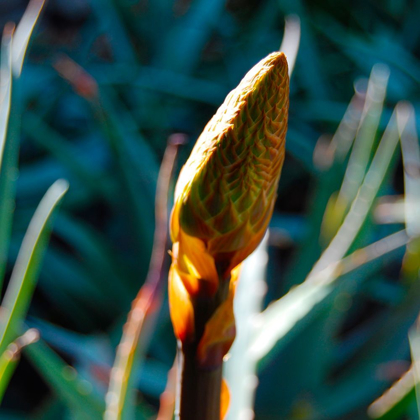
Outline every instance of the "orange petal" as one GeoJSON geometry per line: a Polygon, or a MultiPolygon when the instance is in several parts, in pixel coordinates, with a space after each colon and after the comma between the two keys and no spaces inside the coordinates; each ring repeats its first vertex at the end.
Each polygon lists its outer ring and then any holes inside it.
{"type": "Polygon", "coordinates": [[[227,414],[230,402],[230,393],[229,388],[225,380],[223,378],[221,390],[220,407],[221,410],[220,415],[220,419],[223,420],[227,414]]]}
{"type": "Polygon", "coordinates": [[[232,271],[229,289],[229,294],[227,298],[216,310],[208,322],[205,327],[204,333],[199,343],[197,352],[199,363],[203,366],[211,367],[221,365],[223,358],[230,348],[234,340],[236,332],[233,308],[233,302],[239,270],[239,266],[232,271]]]}
{"type": "Polygon", "coordinates": [[[194,333],[194,309],[188,293],[181,278],[178,273],[174,264],[172,264],[169,273],[169,278],[168,289],[170,313],[171,318],[174,329],[175,336],[183,342],[190,338],[192,338],[194,333]]]}
{"type": "Polygon", "coordinates": [[[219,280],[214,258],[209,254],[203,241],[197,238],[187,235],[181,228],[179,231],[179,246],[177,258],[177,261],[180,272],[183,272],[196,278],[199,282],[199,288],[203,290],[195,291],[195,293],[202,292],[212,295],[217,291],[219,280]]]}

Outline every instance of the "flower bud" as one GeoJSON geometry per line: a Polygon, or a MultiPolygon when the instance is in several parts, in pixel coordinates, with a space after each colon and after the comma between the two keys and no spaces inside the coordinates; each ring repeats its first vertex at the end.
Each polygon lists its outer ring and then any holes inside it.
{"type": "Polygon", "coordinates": [[[183,291],[170,291],[171,312],[177,336],[189,336],[194,331],[193,318],[194,299],[198,296],[214,296],[218,289],[220,281],[229,280],[230,272],[252,253],[264,236],[273,211],[280,174],[285,154],[285,138],[287,129],[289,86],[287,60],[283,53],[276,52],[269,55],[253,67],[235,89],[231,91],[224,102],[202,132],[187,162],[182,170],[177,183],[170,227],[173,245],[170,287],[178,287],[182,284],[183,291]],[[183,325],[176,313],[188,314],[183,325]]]}

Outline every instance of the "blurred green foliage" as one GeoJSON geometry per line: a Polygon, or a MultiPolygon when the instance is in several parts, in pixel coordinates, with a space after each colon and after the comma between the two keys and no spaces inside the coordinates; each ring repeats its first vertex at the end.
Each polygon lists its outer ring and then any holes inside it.
{"type": "MultiPolygon", "coordinates": [[[[146,278],[154,230],[154,197],[158,171],[169,134],[185,132],[191,141],[180,154],[183,163],[200,132],[227,94],[257,61],[280,46],[286,15],[297,14],[301,21],[301,45],[291,82],[290,115],[286,158],[268,247],[269,263],[256,263],[255,276],[266,276],[267,292],[241,308],[256,313],[303,282],[349,212],[366,171],[375,168],[372,159],[396,102],[408,99],[418,110],[420,94],[420,1],[244,0],[81,0],[75,1],[49,0],[33,36],[13,103],[12,118],[21,115],[21,126],[8,131],[21,142],[12,235],[4,269],[9,280],[26,229],[44,192],[59,178],[65,178],[71,186],[57,216],[26,323],[39,330],[43,341],[27,347],[5,394],[0,417],[7,419],[101,418],[110,370],[130,303],[146,278]],[[368,145],[356,154],[361,178],[343,207],[336,199],[345,175],[352,138],[331,156],[330,138],[341,122],[359,123],[369,74],[377,62],[388,65],[390,73],[385,104],[376,97],[377,107],[366,124],[357,144],[368,145]],[[355,87],[357,94],[349,115],[342,119],[355,87]]],[[[280,334],[272,329],[273,346],[260,362],[251,358],[247,372],[258,371],[260,381],[255,400],[256,419],[367,419],[367,407],[410,366],[410,351],[407,334],[419,311],[418,249],[411,247],[414,269],[400,272],[404,248],[351,271],[325,289],[295,289],[301,312],[292,306],[288,327],[280,334]]],[[[172,366],[176,346],[165,300],[144,364],[134,374],[137,388],[136,418],[151,418],[156,412],[158,399],[165,386],[167,371],[172,366]]],[[[402,164],[393,144],[384,152],[388,159],[371,200],[372,211],[377,208],[377,196],[399,196],[404,193],[402,164]]],[[[348,245],[345,255],[402,229],[405,218],[396,216],[386,225],[369,210],[355,239],[348,245]]],[[[1,2],[3,24],[10,20],[18,21],[24,12],[25,2],[1,2]]],[[[419,419],[413,391],[400,410],[391,419],[419,419]]],[[[279,300],[262,319],[275,325],[289,313],[279,300]]],[[[249,339],[241,340],[240,354],[245,354],[252,342],[253,331],[249,339]]],[[[385,95],[386,80],[378,81],[385,95]]]]}

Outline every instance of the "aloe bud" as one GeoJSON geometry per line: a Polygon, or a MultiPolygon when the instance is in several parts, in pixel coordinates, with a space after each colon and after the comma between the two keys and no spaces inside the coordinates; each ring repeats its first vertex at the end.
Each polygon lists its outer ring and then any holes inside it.
{"type": "Polygon", "coordinates": [[[171,218],[171,236],[174,244],[172,253],[173,261],[170,277],[170,304],[177,338],[189,336],[194,329],[193,321],[194,303],[191,299],[201,296],[214,296],[219,288],[220,282],[229,278],[230,272],[252,253],[264,236],[273,211],[278,183],[285,154],[285,138],[287,129],[289,86],[287,60],[283,53],[276,52],[269,55],[253,67],[235,89],[231,91],[224,102],[202,132],[178,179],[175,194],[175,203],[171,218]],[[180,325],[180,313],[187,314],[184,325],[180,325]],[[172,286],[179,289],[171,291],[172,286]]]}
{"type": "Polygon", "coordinates": [[[182,170],[176,188],[174,209],[171,222],[171,233],[173,242],[177,242],[180,228],[188,235],[202,240],[210,254],[228,271],[237,265],[254,250],[263,237],[273,211],[277,187],[285,153],[285,139],[287,128],[289,85],[287,63],[285,55],[277,52],[269,55],[251,69],[236,89],[232,91],[207,125],[197,141],[190,157],[182,170]]]}

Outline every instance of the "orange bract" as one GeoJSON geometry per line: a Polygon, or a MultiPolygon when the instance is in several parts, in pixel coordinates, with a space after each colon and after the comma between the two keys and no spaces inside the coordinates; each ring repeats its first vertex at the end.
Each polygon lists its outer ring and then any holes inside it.
{"type": "Polygon", "coordinates": [[[224,356],[229,350],[234,340],[236,334],[236,330],[233,309],[233,301],[235,293],[237,281],[240,273],[240,264],[232,272],[229,287],[229,292],[226,299],[216,310],[205,326],[205,329],[198,346],[197,353],[197,359],[201,365],[213,366],[221,364],[224,356]]]}

